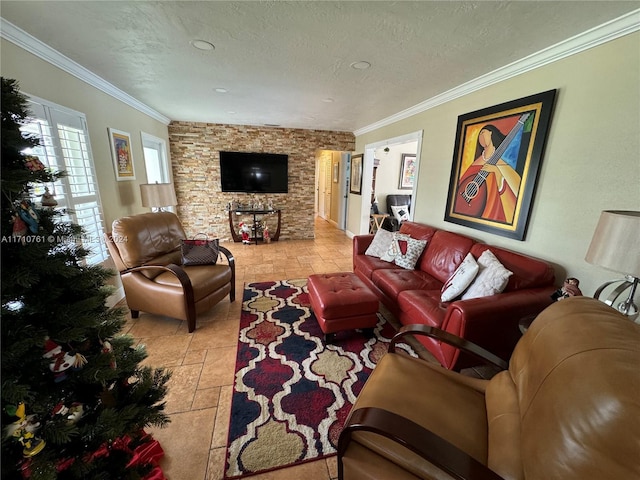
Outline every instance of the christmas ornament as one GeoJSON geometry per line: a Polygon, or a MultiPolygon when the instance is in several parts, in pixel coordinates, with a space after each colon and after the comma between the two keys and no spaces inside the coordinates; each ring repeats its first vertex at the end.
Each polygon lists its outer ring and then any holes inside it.
{"type": "Polygon", "coordinates": [[[14,438],[22,444],[23,448],[23,455],[26,457],[31,457],[36,455],[44,449],[46,443],[45,441],[35,436],[34,432],[40,427],[40,423],[35,421],[35,415],[26,415],[26,408],[24,403],[20,403],[13,413],[9,413],[18,417],[17,421],[7,426],[7,436],[14,438]]]}
{"type": "Polygon", "coordinates": [[[45,169],[45,165],[41,162],[37,156],[32,155],[28,155],[24,157],[25,161],[25,165],[30,171],[35,172],[40,171],[45,169]]]}
{"type": "Polygon", "coordinates": [[[43,207],[54,207],[58,205],[58,203],[55,199],[53,194],[50,193],[48,187],[45,187],[45,193],[40,197],[42,198],[41,203],[43,207]]]}
{"type": "Polygon", "coordinates": [[[50,369],[55,375],[54,382],[59,383],[67,378],[66,371],[67,370],[76,364],[76,356],[63,351],[61,346],[47,337],[45,340],[45,353],[43,357],[51,360],[49,365],[50,369]]]}
{"type": "Polygon", "coordinates": [[[111,355],[110,361],[110,365],[112,369],[116,369],[117,365],[115,357],[112,353],[113,352],[113,348],[109,341],[105,340],[106,341],[101,341],[102,349],[101,348],[102,353],[107,355],[111,355]]]}
{"type": "Polygon", "coordinates": [[[32,203],[28,200],[22,200],[19,204],[17,210],[18,210],[18,214],[27,226],[31,233],[37,233],[38,231],[39,218],[33,207],[32,203]]]}
{"type": "Polygon", "coordinates": [[[13,215],[13,230],[12,235],[15,237],[21,237],[27,234],[27,226],[17,213],[13,215]]]}

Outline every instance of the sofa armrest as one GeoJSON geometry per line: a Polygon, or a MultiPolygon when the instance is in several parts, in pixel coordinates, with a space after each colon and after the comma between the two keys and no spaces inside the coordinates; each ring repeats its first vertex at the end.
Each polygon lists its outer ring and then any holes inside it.
{"type": "Polygon", "coordinates": [[[453,346],[480,359],[484,362],[504,370],[508,368],[508,363],[502,359],[483,348],[467,340],[437,328],[420,324],[403,326],[392,339],[388,350],[390,354],[395,352],[395,346],[404,336],[411,335],[422,335],[431,337],[435,339],[453,346]]]}
{"type": "Polygon", "coordinates": [[[378,434],[397,442],[455,478],[461,480],[504,480],[500,476],[462,450],[437,435],[414,422],[402,416],[381,408],[371,407],[357,409],[353,411],[339,438],[338,451],[338,458],[339,478],[343,478],[342,458],[354,432],[363,431],[378,434]]]}
{"type": "Polygon", "coordinates": [[[367,249],[370,245],[374,237],[374,234],[367,234],[363,235],[358,235],[353,237],[353,256],[360,255],[364,255],[367,249]]]}

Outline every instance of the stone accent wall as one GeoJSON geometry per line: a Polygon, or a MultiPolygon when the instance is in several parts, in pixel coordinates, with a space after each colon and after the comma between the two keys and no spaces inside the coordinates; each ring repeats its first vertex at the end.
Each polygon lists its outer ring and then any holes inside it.
{"type": "MultiPolygon", "coordinates": [[[[265,205],[271,199],[275,208],[282,210],[281,239],[314,239],[315,166],[317,150],[353,151],[355,147],[355,136],[348,132],[259,127],[175,121],[169,125],[169,135],[172,169],[178,204],[177,212],[189,237],[201,232],[222,239],[230,239],[228,215],[225,211],[226,205],[234,199],[244,203],[262,201],[265,205]],[[289,177],[288,194],[221,193],[219,151],[237,151],[287,154],[289,158],[289,177]]],[[[275,233],[277,218],[265,218],[271,232],[275,233]]],[[[234,226],[237,231],[240,218],[234,215],[234,226]]]]}

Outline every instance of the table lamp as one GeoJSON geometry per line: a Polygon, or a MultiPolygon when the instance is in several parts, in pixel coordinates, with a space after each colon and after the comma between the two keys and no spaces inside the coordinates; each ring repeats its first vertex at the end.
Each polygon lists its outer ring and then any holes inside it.
{"type": "Polygon", "coordinates": [[[171,183],[156,183],[152,184],[141,184],[140,187],[142,202],[142,206],[152,208],[152,211],[164,211],[165,207],[177,205],[177,200],[173,186],[171,183]]]}
{"type": "Polygon", "coordinates": [[[611,285],[619,283],[604,302],[626,315],[634,319],[638,314],[638,308],[634,303],[634,297],[640,278],[640,211],[630,211],[608,210],[602,212],[585,258],[587,262],[615,271],[625,273],[625,278],[606,282],[595,291],[594,298],[598,299],[604,290],[611,285]],[[614,306],[614,302],[626,289],[630,289],[628,297],[614,306]]]}

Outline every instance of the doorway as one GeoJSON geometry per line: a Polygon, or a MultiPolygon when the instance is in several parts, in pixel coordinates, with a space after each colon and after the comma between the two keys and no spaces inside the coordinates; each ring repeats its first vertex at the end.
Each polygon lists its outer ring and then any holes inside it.
{"type": "MultiPolygon", "coordinates": [[[[388,193],[399,193],[412,195],[412,206],[417,205],[417,186],[420,168],[420,156],[423,131],[419,131],[365,145],[363,159],[363,174],[361,195],[351,195],[351,203],[349,207],[348,223],[347,228],[354,236],[369,233],[372,198],[377,198],[380,205],[382,195],[388,193]],[[403,154],[411,154],[415,152],[414,178],[413,187],[409,189],[400,189],[400,167],[403,154]],[[373,197],[373,180],[374,164],[378,164],[378,170],[385,161],[385,153],[388,165],[394,165],[389,172],[382,175],[379,169],[376,173],[376,191],[373,197]],[[383,185],[385,181],[389,181],[388,187],[383,185]],[[398,188],[391,188],[392,185],[398,185],[398,188]],[[376,158],[381,162],[375,162],[376,158]],[[389,188],[389,192],[383,190],[389,188]]],[[[410,211],[410,219],[413,219],[414,211],[410,211]]]]}
{"type": "Polygon", "coordinates": [[[316,180],[315,211],[317,216],[328,221],[341,231],[346,229],[348,190],[348,173],[350,154],[349,152],[326,150],[319,150],[316,154],[316,180]]]}

